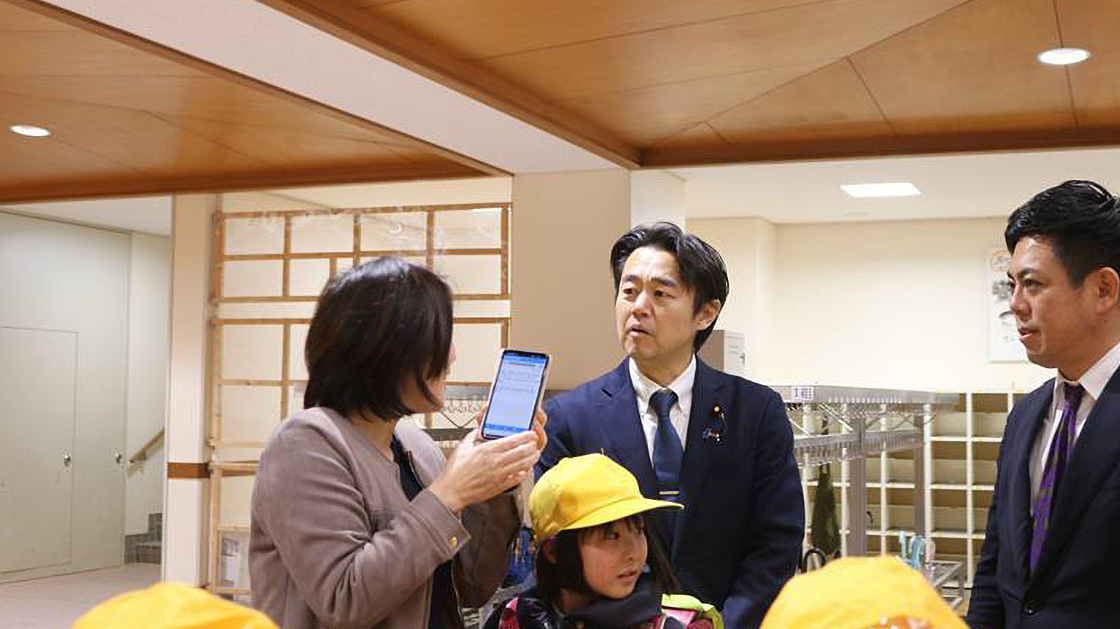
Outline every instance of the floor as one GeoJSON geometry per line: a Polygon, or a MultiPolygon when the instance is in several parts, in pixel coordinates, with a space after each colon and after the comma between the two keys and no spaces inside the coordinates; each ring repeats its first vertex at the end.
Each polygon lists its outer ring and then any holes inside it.
{"type": "Polygon", "coordinates": [[[95,605],[116,595],[131,590],[144,588],[157,582],[160,576],[160,566],[149,564],[127,564],[120,567],[62,576],[12,583],[0,584],[0,629],[67,629],[79,617],[95,605]]]}

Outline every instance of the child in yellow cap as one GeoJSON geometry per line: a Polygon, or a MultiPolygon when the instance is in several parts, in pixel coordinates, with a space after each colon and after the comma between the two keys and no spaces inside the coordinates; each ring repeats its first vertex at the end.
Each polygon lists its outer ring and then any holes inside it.
{"type": "Polygon", "coordinates": [[[662,596],[677,587],[667,560],[655,542],[649,542],[645,533],[647,512],[658,509],[680,509],[678,504],[648,499],[641,495],[636,479],[627,470],[600,453],[564,459],[540,477],[530,497],[530,514],[537,548],[534,585],[519,596],[499,606],[485,624],[484,629],[626,629],[645,626],[654,629],[684,629],[681,622],[662,611],[662,596]]]}
{"type": "Polygon", "coordinates": [[[847,557],[828,564],[824,568],[797,576],[785,585],[762,622],[761,629],[968,629],[965,624],[924,577],[896,557],[884,555],[877,557],[847,557]]]}

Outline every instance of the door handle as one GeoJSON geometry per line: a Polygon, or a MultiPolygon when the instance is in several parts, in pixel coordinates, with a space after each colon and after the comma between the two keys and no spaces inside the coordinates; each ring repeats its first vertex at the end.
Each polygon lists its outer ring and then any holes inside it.
{"type": "Polygon", "coordinates": [[[63,455],[63,462],[65,467],[70,467],[72,462],[72,458],[70,454],[68,453],[63,455]]]}
{"type": "Polygon", "coordinates": [[[123,459],[123,454],[118,451],[119,452],[114,452],[114,459],[117,464],[121,463],[123,459]]]}

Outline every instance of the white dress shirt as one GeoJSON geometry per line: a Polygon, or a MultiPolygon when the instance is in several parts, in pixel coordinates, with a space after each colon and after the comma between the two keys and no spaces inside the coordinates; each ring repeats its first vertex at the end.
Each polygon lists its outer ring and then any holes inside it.
{"type": "Polygon", "coordinates": [[[1082,376],[1078,382],[1071,382],[1062,377],[1060,373],[1056,375],[1052,406],[1040,430],[1031,451],[1030,460],[1031,496],[1032,505],[1036,500],[1043,475],[1047,458],[1060,422],[1060,411],[1065,398],[1065,383],[1078,384],[1083,387],[1084,391],[1076,417],[1075,444],[1089,415],[1106,386],[1120,366],[1120,344],[1117,344],[1082,376]]]}
{"type": "Polygon", "coordinates": [[[648,453],[652,463],[654,444],[659,421],[656,411],[650,408],[650,399],[653,393],[663,388],[671,389],[678,397],[670,411],[671,422],[681,440],[682,452],[686,445],[688,427],[696,369],[696,359],[694,355],[687,368],[667,387],[663,387],[641,373],[633,359],[629,359],[629,370],[638,405],[638,409],[646,439],[648,453]]]}

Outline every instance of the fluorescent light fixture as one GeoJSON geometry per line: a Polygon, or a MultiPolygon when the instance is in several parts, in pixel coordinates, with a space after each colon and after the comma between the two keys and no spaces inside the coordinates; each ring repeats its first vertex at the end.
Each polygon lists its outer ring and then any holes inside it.
{"type": "Polygon", "coordinates": [[[911,182],[893,182],[887,183],[841,184],[841,189],[850,196],[856,198],[875,198],[898,197],[917,196],[921,194],[920,190],[911,182]]]}
{"type": "Polygon", "coordinates": [[[45,137],[50,135],[50,131],[48,129],[36,126],[19,124],[10,127],[11,131],[18,134],[31,137],[45,137]]]}
{"type": "Polygon", "coordinates": [[[1086,50],[1079,48],[1055,48],[1043,52],[1038,55],[1038,59],[1042,62],[1051,65],[1069,65],[1081,62],[1090,57],[1090,53],[1086,50]]]}
{"type": "Polygon", "coordinates": [[[476,213],[497,213],[502,211],[504,209],[501,207],[490,207],[486,208],[474,208],[469,211],[476,213]]]}

